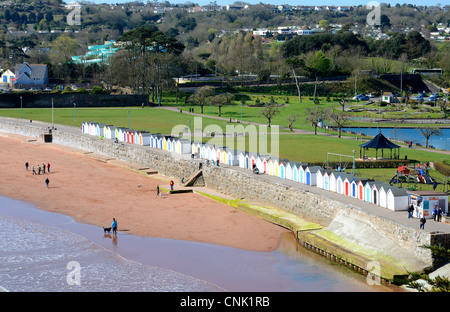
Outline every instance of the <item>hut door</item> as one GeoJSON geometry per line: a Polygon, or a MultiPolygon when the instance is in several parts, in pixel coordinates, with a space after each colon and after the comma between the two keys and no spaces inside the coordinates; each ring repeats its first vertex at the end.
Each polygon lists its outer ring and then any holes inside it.
{"type": "Polygon", "coordinates": [[[373,194],[373,200],[374,204],[377,204],[377,193],[374,189],[373,194]]]}

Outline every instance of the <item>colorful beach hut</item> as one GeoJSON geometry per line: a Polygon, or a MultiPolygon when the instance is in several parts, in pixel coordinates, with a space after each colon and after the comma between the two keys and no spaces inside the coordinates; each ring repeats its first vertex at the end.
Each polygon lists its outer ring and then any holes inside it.
{"type": "Polygon", "coordinates": [[[142,146],[148,146],[150,145],[150,141],[151,133],[143,131],[140,131],[138,137],[138,144],[142,146]]]}
{"type": "Polygon", "coordinates": [[[301,164],[299,170],[299,182],[305,184],[306,182],[306,178],[305,171],[308,166],[307,164],[301,164]]]}
{"type": "Polygon", "coordinates": [[[305,184],[313,186],[316,186],[317,184],[317,174],[321,168],[322,167],[316,166],[307,166],[305,170],[305,184]]]}

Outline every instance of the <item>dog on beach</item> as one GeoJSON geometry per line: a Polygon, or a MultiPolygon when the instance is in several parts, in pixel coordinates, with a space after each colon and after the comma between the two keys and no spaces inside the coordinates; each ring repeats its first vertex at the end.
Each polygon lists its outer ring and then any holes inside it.
{"type": "Polygon", "coordinates": [[[108,235],[109,233],[110,235],[111,227],[107,228],[103,227],[104,231],[104,234],[108,233],[108,235]]]}

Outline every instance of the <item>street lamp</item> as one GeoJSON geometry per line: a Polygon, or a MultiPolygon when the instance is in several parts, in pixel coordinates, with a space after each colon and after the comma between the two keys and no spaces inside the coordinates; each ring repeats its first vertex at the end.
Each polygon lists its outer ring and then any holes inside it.
{"type": "Polygon", "coordinates": [[[74,126],[76,126],[76,103],[74,103],[74,126]]]}
{"type": "Polygon", "coordinates": [[[20,100],[21,110],[21,120],[22,118],[22,96],[20,96],[20,100]]]}
{"type": "Polygon", "coordinates": [[[128,111],[128,129],[130,129],[130,111],[128,111]]]}

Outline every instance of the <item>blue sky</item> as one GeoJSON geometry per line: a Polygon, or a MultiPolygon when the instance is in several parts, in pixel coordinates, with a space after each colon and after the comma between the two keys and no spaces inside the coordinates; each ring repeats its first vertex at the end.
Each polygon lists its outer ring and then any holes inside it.
{"type": "MultiPolygon", "coordinates": [[[[330,1],[322,0],[324,1],[316,0],[301,0],[297,1],[287,0],[273,0],[269,1],[253,0],[247,1],[242,1],[251,4],[265,3],[277,5],[283,4],[298,5],[345,5],[365,5],[372,0],[363,1],[359,0],[336,0],[330,1]]],[[[440,1],[438,0],[417,0],[407,1],[401,0],[395,1],[383,1],[381,0],[377,2],[384,3],[389,3],[394,6],[397,2],[401,4],[406,3],[420,5],[435,5],[439,3],[442,5],[446,5],[447,0],[440,1]]],[[[169,1],[170,3],[174,4],[191,2],[201,5],[210,4],[212,0],[194,0],[190,1],[178,0],[169,1]]],[[[119,3],[130,2],[125,0],[89,0],[95,3],[119,3]]],[[[215,2],[219,5],[233,4],[236,1],[232,0],[229,1],[225,0],[218,0],[215,2]]],[[[146,3],[148,0],[137,0],[146,3]]],[[[70,2],[70,0],[66,0],[66,2],[70,2]]],[[[159,2],[163,2],[162,0],[159,2]]]]}

